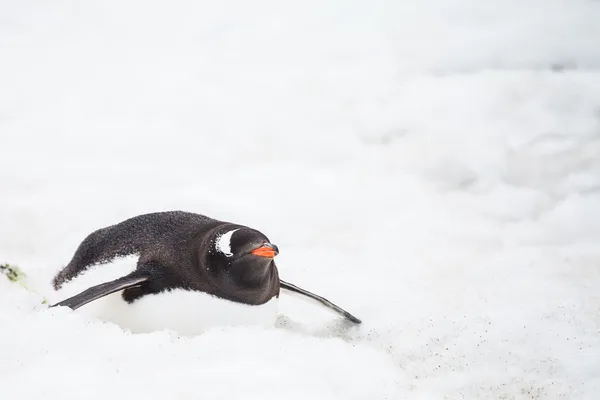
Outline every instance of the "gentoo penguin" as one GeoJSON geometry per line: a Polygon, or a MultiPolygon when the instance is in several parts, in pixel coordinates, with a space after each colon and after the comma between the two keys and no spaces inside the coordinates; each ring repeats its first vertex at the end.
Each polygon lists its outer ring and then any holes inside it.
{"type": "MultiPolygon", "coordinates": [[[[95,285],[52,306],[65,306],[74,310],[89,303],[110,299],[113,305],[117,303],[129,311],[116,322],[126,324],[136,319],[143,326],[141,308],[135,309],[136,305],[146,302],[151,314],[159,313],[162,308],[166,318],[181,318],[181,305],[164,305],[157,294],[179,293],[186,305],[186,316],[191,326],[208,313],[237,313],[242,308],[256,314],[260,314],[279,298],[281,288],[309,297],[336,311],[354,323],[361,324],[360,320],[326,299],[280,279],[274,259],[280,251],[262,232],[246,226],[217,220],[200,214],[180,211],[169,211],[140,215],[98,230],[87,236],[79,246],[71,260],[52,280],[55,291],[93,266],[108,263],[120,257],[137,256],[137,261],[134,270],[127,275],[95,285]],[[210,302],[197,305],[187,302],[195,296],[202,296],[210,302]]],[[[275,323],[276,311],[270,313],[271,322],[275,323]]],[[[152,329],[145,326],[137,331],[147,331],[152,329]]],[[[249,315],[248,323],[256,317],[249,315]]],[[[195,333],[194,328],[186,329],[195,333]]]]}

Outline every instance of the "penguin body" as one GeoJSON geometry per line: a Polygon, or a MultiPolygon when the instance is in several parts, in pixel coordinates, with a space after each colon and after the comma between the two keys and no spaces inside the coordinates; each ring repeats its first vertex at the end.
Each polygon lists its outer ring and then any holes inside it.
{"type": "MultiPolygon", "coordinates": [[[[112,323],[134,334],[167,330],[183,335],[197,335],[214,326],[256,326],[268,328],[276,325],[279,297],[274,297],[266,303],[258,306],[227,300],[205,292],[180,288],[173,288],[159,293],[144,295],[130,302],[125,300],[122,291],[109,294],[77,308],[77,312],[91,319],[112,323]]],[[[57,301],[75,296],[96,285],[114,280],[135,270],[137,265],[137,256],[129,256],[116,259],[105,264],[93,266],[82,274],[63,284],[61,288],[52,294],[51,299],[57,301]]]]}
{"type": "Polygon", "coordinates": [[[146,332],[163,329],[171,329],[184,334],[196,334],[213,325],[273,325],[277,317],[277,301],[282,288],[313,298],[356,323],[361,321],[324,298],[281,280],[274,259],[280,250],[262,232],[246,226],[213,219],[203,215],[180,211],[167,211],[140,215],[95,231],[84,239],[67,265],[57,273],[53,280],[54,289],[72,296],[54,305],[77,309],[85,305],[89,313],[103,320],[112,321],[135,332],[146,332]],[[121,266],[118,274],[108,277],[96,278],[94,274],[109,271],[105,266],[123,258],[128,260],[116,262],[121,266]]]}

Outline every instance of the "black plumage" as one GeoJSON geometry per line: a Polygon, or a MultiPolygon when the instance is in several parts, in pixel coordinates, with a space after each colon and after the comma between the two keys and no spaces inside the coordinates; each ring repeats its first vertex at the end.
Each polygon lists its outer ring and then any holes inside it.
{"type": "Polygon", "coordinates": [[[71,260],[53,279],[54,288],[58,291],[64,283],[73,279],[93,265],[107,263],[119,257],[138,255],[136,270],[121,278],[92,287],[81,293],[57,304],[75,309],[104,296],[121,290],[124,301],[132,302],[143,296],[177,288],[205,292],[226,300],[253,305],[261,305],[278,296],[282,288],[306,295],[339,312],[355,323],[360,323],[360,320],[323,298],[281,280],[274,259],[279,249],[261,232],[246,226],[213,219],[203,215],[180,211],[169,211],[140,215],[95,231],[86,237],[77,249],[71,260]]]}

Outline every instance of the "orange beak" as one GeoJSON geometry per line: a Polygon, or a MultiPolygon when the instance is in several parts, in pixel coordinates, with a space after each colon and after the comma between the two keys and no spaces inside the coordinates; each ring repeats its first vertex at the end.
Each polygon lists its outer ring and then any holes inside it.
{"type": "Polygon", "coordinates": [[[279,253],[278,250],[277,246],[270,244],[266,244],[252,251],[251,254],[258,256],[269,258],[273,258],[279,253]]]}

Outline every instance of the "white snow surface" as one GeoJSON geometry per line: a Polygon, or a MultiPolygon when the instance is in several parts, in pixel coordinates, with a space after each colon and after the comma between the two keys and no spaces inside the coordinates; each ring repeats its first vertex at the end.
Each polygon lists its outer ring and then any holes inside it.
{"type": "Polygon", "coordinates": [[[0,2],[0,260],[16,264],[27,273],[27,290],[0,276],[0,399],[7,399],[433,399],[598,399],[600,384],[600,2],[589,0],[268,1],[112,0],[89,2],[20,0],[0,2]],[[277,305],[278,319],[273,325],[214,325],[193,336],[166,329],[139,334],[84,312],[41,305],[41,296],[56,299],[50,281],[89,232],[138,214],[164,210],[192,211],[259,229],[282,250],[276,261],[282,278],[328,298],[364,320],[357,328],[321,306],[283,293],[277,305]]]}

